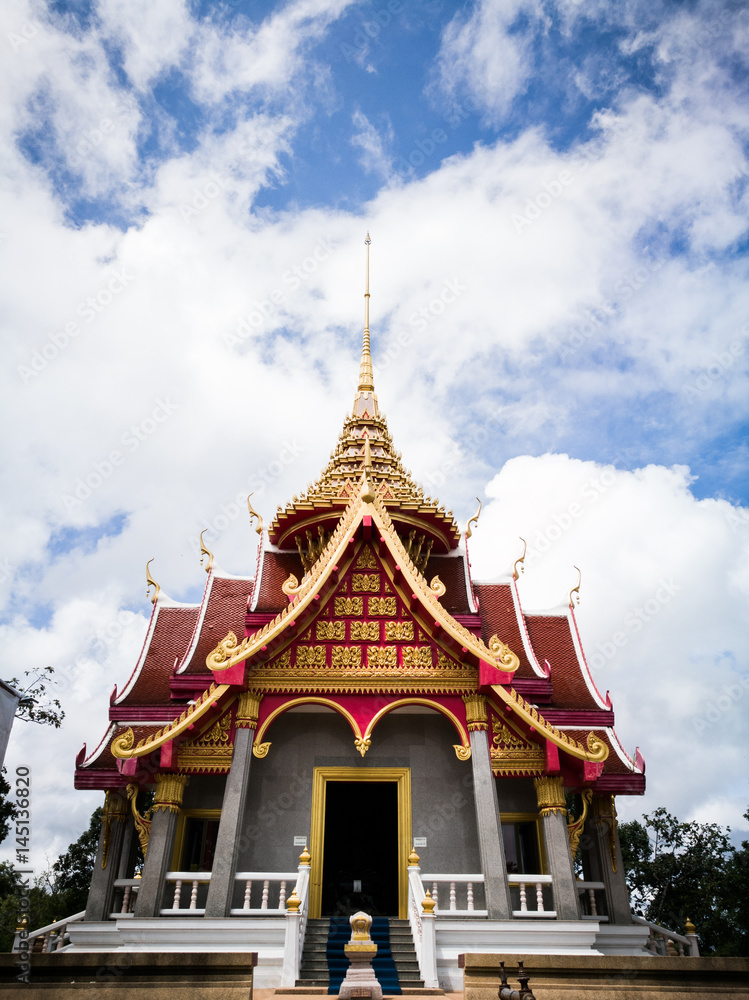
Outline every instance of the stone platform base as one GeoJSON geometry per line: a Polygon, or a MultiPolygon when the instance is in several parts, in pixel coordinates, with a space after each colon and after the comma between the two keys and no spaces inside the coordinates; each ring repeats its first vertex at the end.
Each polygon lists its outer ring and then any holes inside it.
{"type": "Polygon", "coordinates": [[[496,1000],[499,987],[499,962],[504,961],[508,976],[508,985],[517,990],[517,958],[523,958],[530,988],[538,1000],[629,1000],[672,1000],[684,996],[705,997],[719,996],[724,1000],[749,1000],[749,959],[738,958],[690,957],[679,958],[604,956],[501,955],[476,953],[464,955],[464,1000],[496,1000]]]}
{"type": "Polygon", "coordinates": [[[164,954],[145,953],[81,954],[73,951],[47,954],[32,954],[29,983],[17,981],[19,955],[0,953],[0,996],[4,997],[16,992],[31,1000],[80,1000],[82,989],[97,994],[110,994],[118,1000],[143,1000],[144,993],[153,1000],[251,1000],[253,991],[253,970],[257,957],[255,953],[237,954],[218,953],[164,954]]]}

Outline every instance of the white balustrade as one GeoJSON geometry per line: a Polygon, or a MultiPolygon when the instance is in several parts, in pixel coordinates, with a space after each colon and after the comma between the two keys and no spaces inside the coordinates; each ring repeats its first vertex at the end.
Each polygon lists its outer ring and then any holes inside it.
{"type": "MultiPolygon", "coordinates": [[[[294,889],[300,902],[298,909],[285,911],[286,924],[281,987],[294,987],[300,976],[303,947],[308,917],[308,903],[310,864],[300,864],[296,873],[294,889]]],[[[281,891],[285,896],[285,882],[281,882],[281,891]]]]}
{"type": "Polygon", "coordinates": [[[463,916],[486,917],[489,912],[485,909],[475,909],[475,885],[484,886],[484,874],[470,874],[426,874],[420,877],[427,883],[431,882],[431,895],[435,903],[435,915],[442,918],[463,916]],[[438,891],[440,883],[446,883],[449,896],[448,909],[440,908],[438,891]],[[465,906],[459,905],[465,899],[465,906]]]}
{"type": "Polygon", "coordinates": [[[167,872],[165,879],[166,884],[174,884],[171,907],[160,909],[160,915],[199,916],[204,915],[205,910],[197,905],[200,884],[210,884],[211,874],[208,870],[207,872],[167,872]],[[190,895],[188,905],[182,907],[182,889],[185,884],[190,884],[190,895]]]}
{"type": "Polygon", "coordinates": [[[132,878],[130,879],[118,879],[114,881],[114,887],[115,891],[122,890],[122,896],[118,910],[115,900],[113,902],[113,912],[110,913],[110,919],[120,919],[123,917],[132,917],[138,890],[141,884],[141,878],[132,878]]]}
{"type": "MultiPolygon", "coordinates": [[[[24,939],[24,951],[33,951],[51,952],[65,949],[69,943],[69,938],[67,931],[69,924],[83,920],[86,911],[82,911],[62,920],[56,921],[29,933],[24,939]],[[41,939],[41,948],[37,944],[41,939]]],[[[21,942],[20,931],[16,931],[12,952],[19,952],[21,942]]]]}
{"type": "MultiPolygon", "coordinates": [[[[436,918],[434,913],[424,912],[422,905],[426,897],[426,891],[418,865],[408,865],[408,915],[420,972],[425,988],[435,989],[439,986],[437,974],[436,953],[436,918]]],[[[435,892],[431,899],[436,897],[436,882],[442,880],[440,876],[423,876],[431,881],[435,892]]]]}
{"type": "MultiPolygon", "coordinates": [[[[577,880],[576,887],[578,892],[582,898],[581,900],[582,920],[594,920],[600,922],[608,922],[608,916],[599,911],[599,901],[601,897],[597,897],[597,893],[605,893],[605,884],[602,882],[597,882],[585,880],[577,880]]],[[[603,908],[605,911],[605,903],[603,908]]]]}
{"type": "Polygon", "coordinates": [[[700,956],[699,947],[696,933],[679,934],[641,917],[633,914],[632,918],[633,922],[649,927],[649,939],[647,947],[653,954],[676,957],[678,945],[678,955],[682,957],[686,955],[693,956],[700,956]]]}
{"type": "Polygon", "coordinates": [[[546,909],[544,898],[544,886],[551,887],[553,883],[552,876],[541,874],[524,873],[520,874],[508,874],[509,886],[518,886],[520,908],[512,911],[515,918],[533,918],[556,919],[556,911],[552,909],[546,909]],[[528,887],[535,891],[535,910],[528,906],[528,887]]]}
{"type": "Polygon", "coordinates": [[[242,907],[232,908],[230,912],[232,916],[277,916],[285,914],[288,886],[298,886],[298,872],[252,872],[236,872],[234,881],[243,883],[244,887],[242,907]],[[252,907],[253,884],[255,884],[255,899],[256,905],[252,907]]]}

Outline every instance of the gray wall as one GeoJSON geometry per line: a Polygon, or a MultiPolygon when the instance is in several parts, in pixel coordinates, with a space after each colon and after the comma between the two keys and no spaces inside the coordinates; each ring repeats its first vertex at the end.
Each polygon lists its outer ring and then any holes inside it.
{"type": "Polygon", "coordinates": [[[293,845],[294,835],[310,836],[313,767],[407,767],[411,768],[413,836],[427,836],[428,847],[419,850],[423,870],[442,872],[474,872],[480,870],[470,763],[458,761],[452,746],[459,741],[452,725],[437,713],[386,716],[374,731],[372,745],[363,759],[356,749],[350,725],[338,714],[288,713],[277,720],[267,734],[272,744],[267,758],[253,760],[239,863],[240,870],[294,870],[301,849],[293,845]]]}

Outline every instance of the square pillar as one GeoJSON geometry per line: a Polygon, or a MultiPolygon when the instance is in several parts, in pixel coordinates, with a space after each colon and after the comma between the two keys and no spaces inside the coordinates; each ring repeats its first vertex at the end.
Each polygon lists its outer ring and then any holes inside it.
{"type": "Polygon", "coordinates": [[[101,819],[102,823],[98,849],[91,880],[84,920],[89,921],[103,921],[108,919],[113,905],[114,880],[119,877],[124,838],[128,819],[128,803],[123,794],[114,790],[107,790],[101,819]]]}
{"type": "Polygon", "coordinates": [[[563,780],[561,776],[545,776],[534,778],[538,806],[542,819],[549,872],[553,880],[554,906],[559,920],[580,920],[580,910],[573,861],[567,829],[567,816],[563,780]]]}
{"type": "Polygon", "coordinates": [[[166,873],[169,871],[176,830],[176,826],[185,788],[189,780],[189,776],[169,773],[156,774],[156,788],[151,825],[141,883],[137,896],[134,913],[136,917],[153,917],[159,915],[164,891],[166,873]]]}
{"type": "Polygon", "coordinates": [[[242,845],[242,831],[252,758],[252,751],[261,695],[250,692],[240,694],[231,767],[226,783],[212,871],[205,908],[205,917],[226,917],[230,915],[239,852],[242,845]]]}
{"type": "Polygon", "coordinates": [[[490,919],[512,919],[512,910],[495,779],[492,771],[487,729],[486,700],[482,694],[464,696],[471,747],[471,757],[480,859],[485,881],[486,905],[490,919]]]}
{"type": "Polygon", "coordinates": [[[594,794],[592,802],[592,815],[586,824],[586,832],[592,841],[590,855],[592,880],[604,882],[609,920],[611,924],[630,925],[632,921],[630,899],[622,860],[614,796],[594,794]]]}

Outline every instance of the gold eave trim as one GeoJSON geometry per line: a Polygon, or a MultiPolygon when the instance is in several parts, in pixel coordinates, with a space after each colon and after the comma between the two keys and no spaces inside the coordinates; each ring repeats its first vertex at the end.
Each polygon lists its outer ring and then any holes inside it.
{"type": "MultiPolygon", "coordinates": [[[[515,715],[521,719],[541,736],[547,739],[568,754],[580,760],[597,763],[605,761],[609,755],[609,747],[597,737],[590,731],[587,738],[587,749],[578,741],[568,736],[551,724],[532,706],[513,689],[507,690],[503,686],[491,685],[492,691],[503,703],[511,708],[515,715]]],[[[501,713],[501,709],[495,702],[491,702],[495,710],[501,713]]]]}
{"type": "Polygon", "coordinates": [[[217,685],[214,681],[196,703],[183,712],[178,719],[161,730],[147,737],[134,746],[134,734],[131,727],[111,742],[111,751],[116,758],[129,759],[145,756],[176,737],[191,730],[195,725],[230,689],[230,685],[217,685]]]}
{"type": "MultiPolygon", "coordinates": [[[[459,532],[449,534],[440,529],[427,518],[426,514],[434,513],[434,517],[444,521],[452,526],[452,522],[428,508],[423,512],[425,516],[421,518],[404,514],[402,505],[397,505],[397,501],[379,501],[385,505],[397,506],[397,521],[414,526],[430,533],[445,548],[445,555],[454,550],[459,539],[459,532]]],[[[330,518],[341,514],[334,508],[338,506],[343,513],[348,505],[343,499],[340,504],[330,503],[330,507],[315,511],[314,515],[296,522],[291,526],[284,529],[283,533],[279,535],[275,543],[279,549],[293,541],[295,535],[318,523],[321,518],[330,518]]],[[[418,507],[414,506],[415,513],[419,511],[418,507]]]]}
{"type": "MultiPolygon", "coordinates": [[[[504,674],[514,674],[520,664],[516,654],[500,644],[501,659],[479,639],[458,623],[439,603],[437,596],[429,587],[406,552],[382,501],[377,497],[372,501],[366,501],[360,496],[353,500],[343,515],[329,542],[326,550],[304,577],[294,593],[294,602],[258,632],[240,642],[231,631],[206,659],[207,668],[217,674],[255,655],[282,633],[318,596],[320,590],[335,570],[344,575],[355,556],[355,551],[349,557],[346,551],[355,531],[366,515],[370,516],[394,558],[407,589],[402,590],[403,584],[399,580],[398,587],[401,594],[410,592],[417,596],[423,608],[458,645],[478,658],[491,664],[504,674]]],[[[390,567],[385,566],[388,575],[395,583],[390,567]]]]}

